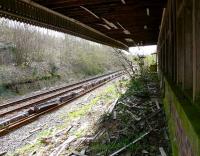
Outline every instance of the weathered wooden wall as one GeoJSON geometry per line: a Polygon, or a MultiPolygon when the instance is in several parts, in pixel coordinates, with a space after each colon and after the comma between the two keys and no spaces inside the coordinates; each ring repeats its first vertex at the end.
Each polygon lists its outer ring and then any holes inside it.
{"type": "Polygon", "coordinates": [[[198,58],[200,58],[199,52],[200,50],[200,11],[199,0],[169,0],[167,7],[163,16],[163,20],[162,27],[160,32],[158,44],[159,60],[159,66],[160,70],[165,76],[182,90],[187,97],[192,99],[193,102],[199,99],[200,91],[200,80],[199,82],[200,75],[200,71],[198,58]]]}
{"type": "Polygon", "coordinates": [[[159,68],[160,74],[162,78],[164,94],[164,104],[168,118],[174,155],[189,156],[200,155],[200,128],[199,124],[200,116],[200,97],[199,99],[200,93],[200,0],[169,0],[163,16],[162,24],[159,37],[158,46],[159,68]]]}

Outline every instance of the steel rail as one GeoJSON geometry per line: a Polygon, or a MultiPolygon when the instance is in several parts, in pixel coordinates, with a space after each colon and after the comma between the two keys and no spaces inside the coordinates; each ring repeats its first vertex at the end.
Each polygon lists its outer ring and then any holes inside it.
{"type": "MultiPolygon", "coordinates": [[[[41,98],[42,97],[39,97],[36,99],[32,101],[29,103],[30,102],[25,102],[25,104],[21,106],[16,106],[12,108],[9,111],[9,109],[4,111],[0,111],[0,117],[1,117],[8,114],[12,113],[16,111],[30,107],[40,103],[45,102],[51,99],[53,99],[57,97],[65,94],[69,92],[77,90],[82,88],[82,85],[78,85],[78,86],[73,87],[66,90],[66,88],[64,91],[56,93],[53,95],[49,94],[44,96],[41,100],[41,98]],[[40,98],[39,100],[38,98],[39,98],[40,98]]],[[[10,108],[8,107],[4,109],[10,108]]]]}
{"type": "Polygon", "coordinates": [[[123,70],[119,70],[117,71],[111,72],[103,75],[97,76],[87,79],[77,82],[67,85],[63,87],[61,87],[47,91],[36,95],[31,96],[18,100],[11,102],[1,105],[0,104],[0,109],[8,107],[13,105],[18,104],[22,102],[24,102],[32,99],[37,98],[41,96],[42,96],[58,91],[72,87],[74,87],[76,85],[83,84],[81,83],[89,82],[89,81],[104,77],[121,71],[123,70]]]}
{"type": "Polygon", "coordinates": [[[31,115],[13,123],[0,130],[0,137],[5,135],[25,125],[34,121],[39,117],[44,114],[49,113],[53,111],[57,110],[57,109],[62,107],[70,102],[74,101],[79,98],[88,93],[100,87],[101,86],[102,86],[111,81],[121,76],[122,75],[124,74],[122,73],[120,73],[120,74],[102,83],[95,86],[83,93],[62,103],[58,105],[43,111],[36,114],[31,115]]]}
{"type": "Polygon", "coordinates": [[[65,94],[68,92],[79,89],[86,83],[90,82],[91,81],[97,80],[104,77],[114,74],[118,73],[123,70],[120,70],[113,72],[99,76],[95,76],[95,77],[84,80],[77,83],[73,83],[73,84],[62,87],[48,91],[47,92],[36,95],[26,98],[16,101],[6,104],[1,107],[0,108],[0,117],[2,117],[13,112],[17,111],[21,109],[25,109],[25,108],[33,106],[40,103],[45,102],[49,100],[65,94]],[[24,103],[24,105],[20,106],[15,106],[18,108],[12,108],[9,111],[8,107],[10,107],[21,104],[22,103],[24,103]],[[6,111],[1,111],[4,110],[6,111]],[[54,95],[51,95],[52,94],[54,95]]]}

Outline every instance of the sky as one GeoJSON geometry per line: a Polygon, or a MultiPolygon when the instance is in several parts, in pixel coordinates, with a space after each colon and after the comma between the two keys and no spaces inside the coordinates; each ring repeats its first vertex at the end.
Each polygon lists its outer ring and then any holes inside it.
{"type": "Polygon", "coordinates": [[[156,45],[152,45],[150,46],[146,46],[132,47],[129,48],[129,52],[134,55],[149,55],[156,52],[157,50],[157,46],[156,45]]]}

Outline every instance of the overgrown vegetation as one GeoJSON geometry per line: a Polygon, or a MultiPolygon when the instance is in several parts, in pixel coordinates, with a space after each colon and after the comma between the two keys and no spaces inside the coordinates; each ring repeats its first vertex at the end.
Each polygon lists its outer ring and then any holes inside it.
{"type": "Polygon", "coordinates": [[[119,59],[114,54],[112,48],[69,35],[37,27],[8,20],[1,18],[0,21],[0,81],[1,90],[0,92],[1,98],[7,91],[7,95],[23,94],[27,92],[33,91],[65,82],[66,83],[79,80],[87,77],[96,75],[119,69],[120,68],[119,59]],[[22,85],[24,84],[30,84],[28,85],[22,85]]]}
{"type": "Polygon", "coordinates": [[[149,133],[150,134],[143,138],[137,143],[133,143],[124,150],[115,155],[121,156],[126,155],[132,155],[136,156],[147,155],[152,155],[152,156],[160,154],[160,149],[164,149],[168,156],[172,153],[170,148],[169,141],[167,138],[167,129],[166,125],[165,116],[161,110],[161,106],[158,101],[157,105],[154,100],[159,101],[159,96],[160,96],[157,77],[154,73],[150,73],[149,68],[141,65],[140,72],[136,74],[134,79],[129,82],[128,89],[125,94],[121,96],[111,114],[106,114],[102,116],[100,124],[98,129],[105,130],[105,132],[95,140],[92,141],[87,149],[88,153],[86,152],[87,155],[110,155],[115,152],[129,144],[135,140],[139,138],[145,133],[149,133]]]}
{"type": "Polygon", "coordinates": [[[43,129],[37,136],[36,140],[31,145],[27,145],[15,151],[18,154],[24,155],[32,153],[38,154],[49,155],[66,140],[75,135],[76,139],[68,143],[67,147],[63,149],[62,154],[67,155],[73,154],[75,152],[81,153],[82,151],[89,156],[99,155],[106,156],[111,154],[128,145],[131,145],[124,149],[126,150],[120,151],[118,155],[122,156],[125,155],[136,155],[134,156],[148,155],[152,156],[156,155],[160,155],[161,149],[169,155],[170,155],[171,151],[168,138],[167,129],[164,112],[162,110],[162,106],[159,102],[160,95],[158,79],[156,74],[150,72],[148,66],[143,65],[143,59],[138,58],[139,70],[135,72],[135,78],[130,81],[124,77],[115,85],[110,85],[102,92],[92,98],[86,103],[72,110],[67,113],[63,113],[60,117],[63,122],[61,125],[43,129]],[[70,126],[74,127],[67,131],[55,137],[56,133],[61,130],[64,130],[70,126]],[[127,91],[123,95],[123,89],[125,89],[128,87],[127,91]],[[138,139],[140,140],[132,144],[129,143],[131,143],[138,139]],[[117,102],[114,100],[118,98],[117,102]]]}
{"type": "MultiPolygon", "coordinates": [[[[23,146],[12,153],[12,152],[6,154],[10,156],[17,155],[28,155],[33,152],[37,153],[41,153],[44,155],[49,155],[55,147],[56,146],[58,145],[56,141],[59,140],[64,140],[68,137],[74,134],[77,138],[77,142],[79,138],[80,139],[79,141],[89,132],[93,131],[92,129],[94,125],[94,130],[95,132],[95,121],[94,116],[97,117],[104,113],[106,108],[110,106],[114,99],[118,98],[121,94],[117,88],[122,85],[125,87],[127,84],[127,80],[121,80],[117,83],[108,85],[104,90],[95,95],[95,97],[91,99],[87,102],[80,106],[75,107],[75,108],[68,112],[60,115],[60,120],[64,122],[63,123],[59,125],[56,126],[44,127],[43,130],[38,133],[36,139],[30,144],[23,146]],[[62,135],[57,138],[54,136],[60,131],[62,131],[71,125],[73,125],[73,127],[69,132],[62,135]],[[87,127],[81,126],[85,124],[83,121],[88,122],[88,120],[91,120],[90,123],[87,127]],[[43,140],[47,138],[48,138],[52,141],[49,143],[44,143],[43,140]],[[104,108],[101,112],[99,109],[99,107],[104,107],[104,108]],[[93,114],[93,117],[90,115],[93,114]],[[94,123],[91,122],[93,121],[94,123]]],[[[72,146],[65,152],[72,152],[72,151],[74,147],[72,146]]]]}

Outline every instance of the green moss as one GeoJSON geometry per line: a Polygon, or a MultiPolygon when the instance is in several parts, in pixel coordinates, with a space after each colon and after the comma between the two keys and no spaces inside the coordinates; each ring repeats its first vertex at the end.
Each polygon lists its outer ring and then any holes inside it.
{"type": "Polygon", "coordinates": [[[30,153],[35,151],[39,148],[41,148],[41,143],[37,142],[39,143],[33,144],[28,144],[25,146],[24,146],[18,150],[17,149],[16,154],[20,155],[24,155],[26,153],[30,153]]]}
{"type": "Polygon", "coordinates": [[[80,129],[77,131],[75,131],[74,135],[78,138],[80,138],[84,136],[85,136],[86,132],[86,130],[84,129],[80,129]]]}
{"type": "Polygon", "coordinates": [[[97,104],[98,100],[99,102],[99,97],[97,97],[93,99],[92,98],[91,102],[85,105],[80,108],[79,108],[76,110],[69,113],[67,117],[69,119],[67,120],[72,120],[76,118],[80,117],[84,115],[91,110],[92,107],[96,104],[97,104]]]}
{"type": "Polygon", "coordinates": [[[112,99],[116,99],[119,95],[119,94],[116,89],[116,86],[114,85],[109,85],[100,95],[90,101],[90,102],[86,104],[81,107],[74,110],[65,115],[61,116],[62,119],[66,121],[64,122],[69,122],[75,119],[85,115],[85,114],[91,110],[94,105],[98,104],[98,103],[100,100],[104,102],[104,103],[108,103],[112,101],[114,100],[112,99]]]}
{"type": "Polygon", "coordinates": [[[174,129],[176,125],[175,126],[174,120],[170,113],[170,109],[169,107],[170,103],[174,106],[177,112],[182,125],[186,135],[188,137],[193,149],[193,152],[198,155],[200,155],[199,150],[200,144],[199,146],[200,138],[200,126],[199,122],[200,116],[200,111],[197,105],[192,104],[190,100],[186,97],[184,95],[180,90],[166,81],[165,86],[166,86],[165,91],[166,92],[165,97],[164,103],[167,115],[169,119],[169,123],[171,135],[173,150],[174,155],[178,155],[177,148],[175,144],[177,144],[177,142],[175,143],[173,143],[173,141],[175,137],[174,132],[175,134],[175,129],[174,129]]]}
{"type": "Polygon", "coordinates": [[[171,118],[170,113],[169,103],[168,103],[167,99],[164,99],[163,101],[167,117],[168,120],[169,134],[171,142],[172,152],[173,150],[173,156],[178,156],[178,150],[179,152],[178,148],[178,144],[175,136],[175,126],[176,126],[173,119],[171,118]]]}
{"type": "Polygon", "coordinates": [[[47,137],[53,135],[54,130],[52,129],[48,129],[41,131],[38,135],[37,137],[39,141],[40,138],[47,137]]]}

